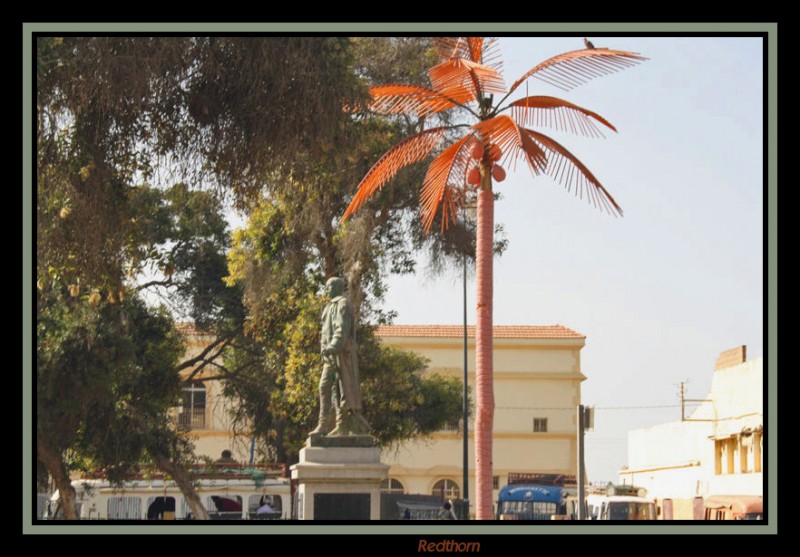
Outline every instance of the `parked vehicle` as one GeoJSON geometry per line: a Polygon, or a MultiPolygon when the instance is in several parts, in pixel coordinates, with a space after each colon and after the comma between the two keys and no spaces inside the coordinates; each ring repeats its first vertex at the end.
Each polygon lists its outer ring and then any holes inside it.
{"type": "Polygon", "coordinates": [[[573,519],[575,515],[576,490],[573,476],[549,474],[517,474],[509,473],[508,484],[501,489],[498,494],[497,513],[497,520],[518,520],[541,521],[573,519]]]}
{"type": "Polygon", "coordinates": [[[655,501],[647,498],[645,489],[631,486],[609,486],[606,494],[592,494],[587,496],[587,512],[589,520],[612,520],[619,521],[642,520],[657,520],[657,511],[655,501]]]}
{"type": "MultiPolygon", "coordinates": [[[[116,485],[104,479],[88,479],[76,480],[71,483],[76,491],[79,517],[83,520],[189,520],[193,517],[182,493],[173,480],[162,478],[135,478],[116,485]]],[[[195,480],[195,487],[205,508],[212,519],[239,520],[290,519],[291,509],[291,487],[288,478],[271,478],[240,470],[234,473],[219,473],[207,474],[195,480]]],[[[43,519],[48,520],[63,519],[60,497],[57,490],[50,498],[43,519]]]]}
{"type": "Polygon", "coordinates": [[[750,495],[711,495],[704,498],[705,520],[763,520],[763,497],[750,495]]]}

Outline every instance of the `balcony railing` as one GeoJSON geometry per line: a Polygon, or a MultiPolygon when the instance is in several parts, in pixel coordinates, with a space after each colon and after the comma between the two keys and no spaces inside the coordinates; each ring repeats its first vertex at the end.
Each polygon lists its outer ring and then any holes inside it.
{"type": "Polygon", "coordinates": [[[188,409],[184,408],[183,411],[178,414],[177,427],[182,430],[204,429],[206,427],[205,412],[205,408],[194,408],[188,409]]]}
{"type": "Polygon", "coordinates": [[[444,432],[457,433],[462,431],[461,423],[461,419],[455,419],[447,422],[443,425],[440,431],[444,432]]]}

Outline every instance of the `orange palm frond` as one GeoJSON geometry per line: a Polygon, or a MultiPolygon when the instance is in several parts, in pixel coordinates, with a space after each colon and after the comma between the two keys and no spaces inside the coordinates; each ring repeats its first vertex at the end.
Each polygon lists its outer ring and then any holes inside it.
{"type": "Polygon", "coordinates": [[[568,131],[591,137],[605,137],[595,124],[595,120],[616,132],[616,128],[599,115],[593,112],[558,98],[547,96],[531,96],[510,103],[513,118],[521,124],[538,128],[543,127],[548,127],[564,131],[568,131]]]}
{"type": "Polygon", "coordinates": [[[542,134],[529,129],[522,130],[547,153],[548,163],[546,169],[547,174],[566,187],[568,191],[572,191],[572,187],[575,186],[575,195],[583,199],[584,191],[590,203],[596,207],[606,210],[610,213],[622,215],[622,209],[608,192],[582,162],[561,145],[551,138],[542,134]]]}
{"type": "Polygon", "coordinates": [[[445,61],[454,58],[464,58],[491,68],[499,72],[502,68],[502,61],[500,57],[498,41],[496,37],[436,37],[433,41],[441,60],[445,61]]]}
{"type": "Polygon", "coordinates": [[[397,144],[382,156],[364,177],[358,186],[356,194],[341,219],[346,220],[368,200],[375,192],[396,175],[398,171],[407,166],[425,159],[434,149],[446,131],[447,127],[439,127],[426,130],[408,138],[397,144]]]}
{"type": "Polygon", "coordinates": [[[503,64],[500,53],[499,43],[497,37],[471,37],[470,40],[480,40],[480,45],[479,56],[473,59],[473,60],[493,69],[498,72],[502,72],[503,64]]]}
{"type": "Polygon", "coordinates": [[[473,61],[478,63],[482,63],[484,41],[484,37],[467,37],[467,46],[469,53],[469,59],[473,61]]]}
{"type": "Polygon", "coordinates": [[[425,87],[409,85],[392,85],[373,86],[370,90],[373,100],[369,106],[372,111],[382,114],[399,114],[416,112],[418,116],[422,116],[446,110],[460,104],[471,101],[473,97],[470,91],[466,88],[449,90],[452,96],[447,96],[437,91],[425,87]]]}
{"type": "Polygon", "coordinates": [[[540,145],[533,141],[517,123],[510,117],[506,115],[500,115],[480,122],[471,127],[481,136],[485,145],[493,144],[498,146],[504,154],[504,160],[515,160],[521,157],[525,159],[532,172],[536,175],[545,171],[547,166],[547,155],[540,145]]]}
{"type": "Polygon", "coordinates": [[[423,225],[425,232],[429,232],[439,207],[442,209],[442,230],[447,229],[450,218],[454,218],[463,200],[463,194],[462,189],[471,160],[470,151],[471,146],[478,141],[472,132],[451,145],[436,157],[430,164],[424,180],[420,198],[423,225]]]}
{"type": "Polygon", "coordinates": [[[468,57],[469,51],[467,44],[468,37],[454,37],[446,36],[444,37],[434,37],[432,41],[440,59],[443,60],[447,60],[456,57],[468,57]]]}
{"type": "Polygon", "coordinates": [[[563,90],[570,90],[591,80],[638,64],[648,59],[636,53],[600,48],[573,51],[555,56],[539,64],[527,72],[511,86],[510,92],[514,91],[519,85],[532,76],[563,90]]]}
{"type": "Polygon", "coordinates": [[[501,73],[494,69],[469,60],[464,58],[455,58],[436,65],[428,70],[429,77],[433,88],[445,94],[449,90],[454,88],[458,90],[465,87],[470,87],[476,98],[486,92],[494,92],[501,93],[505,92],[505,85],[501,73]]]}

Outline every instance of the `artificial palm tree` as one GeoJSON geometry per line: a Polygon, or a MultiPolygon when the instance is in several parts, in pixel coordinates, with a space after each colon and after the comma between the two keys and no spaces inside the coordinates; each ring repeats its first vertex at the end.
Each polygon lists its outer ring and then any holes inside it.
{"type": "Polygon", "coordinates": [[[391,115],[414,113],[421,117],[452,109],[461,109],[473,122],[427,128],[399,143],[385,154],[364,177],[342,219],[347,219],[402,168],[438,153],[430,164],[421,188],[421,215],[426,233],[430,232],[437,214],[441,214],[441,228],[445,229],[457,216],[468,197],[477,194],[476,280],[477,284],[475,461],[476,479],[476,519],[492,519],[492,436],[494,405],[493,389],[492,328],[494,204],[493,179],[500,182],[506,177],[500,162],[523,159],[534,176],[546,174],[583,197],[584,192],[591,203],[614,214],[622,214],[621,208],[589,170],[573,155],[555,140],[529,127],[547,126],[591,136],[601,136],[597,123],[615,131],[610,123],[595,113],[558,98],[546,96],[529,96],[507,103],[508,97],[532,76],[568,91],[592,79],[636,64],[646,59],[635,53],[591,47],[558,55],[537,65],[506,89],[502,76],[497,39],[482,37],[447,37],[434,39],[441,62],[428,70],[431,87],[392,84],[372,87],[370,109],[377,113],[391,115]]]}

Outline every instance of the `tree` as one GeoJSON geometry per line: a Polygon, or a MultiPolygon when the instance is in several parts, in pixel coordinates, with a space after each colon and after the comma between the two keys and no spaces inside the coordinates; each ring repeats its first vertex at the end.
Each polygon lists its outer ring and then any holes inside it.
{"type": "MultiPolygon", "coordinates": [[[[428,251],[435,263],[444,266],[446,261],[467,252],[474,239],[474,232],[468,227],[452,226],[443,235],[432,236],[421,234],[416,196],[411,186],[424,179],[424,165],[409,166],[395,178],[398,182],[409,186],[386,191],[376,201],[377,209],[370,217],[342,225],[339,218],[350,201],[352,184],[358,182],[371,165],[376,155],[385,151],[397,140],[419,132],[426,121],[447,122],[448,114],[423,116],[379,117],[365,110],[354,110],[344,126],[336,150],[312,156],[297,156],[294,166],[303,168],[303,172],[276,172],[266,181],[267,198],[278,202],[281,208],[283,225],[296,240],[304,236],[306,262],[324,276],[342,275],[348,279],[350,296],[358,313],[367,319],[380,320],[389,317],[380,313],[378,306],[386,287],[384,280],[388,273],[411,273],[417,269],[417,253],[428,251]]],[[[428,86],[426,68],[437,57],[429,39],[422,37],[357,37],[351,39],[350,48],[353,57],[355,73],[364,84],[400,79],[428,86]]],[[[258,210],[258,199],[247,211],[258,210]]]]}
{"type": "Polygon", "coordinates": [[[179,371],[197,365],[194,359],[181,361],[185,349],[173,323],[177,315],[218,334],[217,346],[229,341],[240,330],[243,313],[239,289],[224,286],[228,234],[220,203],[211,192],[192,191],[181,182],[163,190],[146,185],[128,186],[124,209],[131,217],[125,235],[121,237],[119,263],[130,277],[148,269],[158,275],[153,281],[126,285],[119,291],[90,290],[78,284],[67,284],[55,273],[37,289],[37,455],[58,483],[68,518],[74,513],[68,476],[69,468],[100,468],[111,481],[121,480],[143,461],[149,461],[176,480],[196,518],[208,517],[184,467],[193,458],[191,444],[174,429],[166,414],[180,399],[179,371]],[[159,289],[171,306],[147,307],[143,299],[159,289]],[[72,454],[81,460],[69,463],[63,457],[72,454]]]}
{"type": "Polygon", "coordinates": [[[47,37],[37,37],[36,80],[37,194],[37,279],[44,283],[55,279],[118,292],[124,281],[124,247],[131,229],[136,227],[130,196],[132,187],[145,181],[160,186],[181,182],[227,194],[236,202],[259,196],[266,177],[278,168],[298,175],[304,167],[294,165],[295,159],[332,150],[348,117],[341,107],[359,100],[361,89],[352,70],[347,37],[145,37],[141,36],[47,37]],[[304,110],[296,110],[297,99],[302,99],[304,110]]]}
{"type": "MultiPolygon", "coordinates": [[[[265,456],[269,460],[290,464],[294,462],[309,433],[315,427],[318,414],[318,385],[321,366],[319,351],[319,319],[325,302],[318,294],[327,276],[319,267],[324,267],[324,261],[314,257],[315,242],[290,223],[294,221],[288,211],[274,200],[264,202],[251,214],[248,226],[236,232],[229,256],[230,284],[241,284],[248,313],[244,337],[238,338],[229,346],[223,370],[208,379],[222,379],[225,394],[237,402],[231,407],[238,428],[252,432],[266,445],[265,456]]],[[[369,325],[362,324],[357,333],[364,413],[379,444],[383,446],[435,431],[459,411],[461,398],[459,382],[454,379],[425,374],[426,363],[417,356],[380,346],[369,325]]],[[[337,243],[333,242],[330,249],[335,257],[337,243]]]]}
{"type": "MultiPolygon", "coordinates": [[[[227,235],[219,204],[223,197],[246,209],[261,198],[262,188],[283,198],[293,242],[303,242],[295,261],[304,266],[318,257],[325,272],[338,273],[349,267],[360,300],[364,283],[378,296],[382,287],[378,267],[386,262],[407,272],[413,264],[407,244],[397,240],[392,249],[376,249],[375,236],[397,237],[389,212],[373,224],[363,242],[359,233],[345,235],[332,226],[346,204],[346,186],[363,172],[373,150],[386,148],[391,134],[406,134],[416,123],[355,120],[342,106],[359,104],[364,90],[360,82],[373,74],[417,77],[425,65],[419,57],[430,53],[427,42],[418,38],[387,39],[330,37],[69,37],[37,38],[37,274],[41,339],[58,329],[48,314],[61,311],[68,324],[82,311],[91,312],[140,298],[165,303],[173,316],[218,336],[206,353],[173,366],[174,373],[194,367],[193,373],[215,367],[229,376],[237,370],[222,366],[223,347],[235,343],[241,354],[251,340],[241,336],[244,314],[240,287],[225,287],[227,235]],[[302,98],[304,110],[296,110],[296,99],[302,98]],[[141,284],[142,272],[151,275],[141,284]]],[[[79,413],[70,420],[42,420],[41,431],[65,432],[52,452],[51,469],[67,471],[64,455],[79,450],[82,457],[103,461],[102,453],[81,430],[86,417],[79,413]]],[[[313,303],[310,286],[298,284],[296,305],[269,306],[286,319],[313,303]]],[[[165,451],[161,436],[146,437],[148,458],[170,465],[154,455],[165,451]]],[[[112,387],[114,378],[97,363],[99,392],[112,387]]],[[[57,354],[49,353],[42,371],[64,365],[57,354]]],[[[298,348],[284,355],[302,354],[302,334],[290,333],[298,348]]],[[[64,374],[65,388],[79,388],[79,377],[64,374]]],[[[410,197],[390,203],[392,209],[411,207],[410,197]]],[[[98,358],[84,342],[82,359],[98,358]]],[[[119,389],[110,398],[116,400],[128,395],[119,389]]],[[[285,276],[298,279],[290,265],[285,276]]],[[[308,272],[312,284],[319,267],[308,272]]]]}
{"type": "MultiPolygon", "coordinates": [[[[268,456],[284,463],[295,457],[316,415],[319,366],[318,321],[322,307],[317,293],[327,277],[336,275],[348,278],[349,294],[362,324],[384,322],[392,317],[378,309],[386,274],[414,272],[416,253],[425,248],[435,253],[438,263],[465,252],[475,236],[468,227],[451,227],[447,234],[433,237],[420,234],[415,196],[410,186],[389,191],[377,201],[380,207],[371,217],[343,225],[339,218],[349,202],[351,186],[367,171],[376,154],[386,150],[398,138],[419,132],[423,122],[415,117],[384,118],[362,111],[354,111],[347,122],[336,150],[316,156],[298,156],[294,167],[306,166],[302,173],[275,172],[267,179],[265,196],[247,206],[248,223],[244,229],[235,232],[229,257],[230,283],[241,286],[246,310],[246,336],[233,342],[222,374],[228,394],[240,402],[234,409],[242,428],[252,428],[272,449],[268,456]]],[[[420,400],[451,396],[450,381],[409,377],[425,368],[421,362],[412,367],[398,354],[369,349],[375,342],[368,327],[361,327],[359,350],[371,350],[372,356],[363,358],[365,411],[381,443],[386,444],[416,434],[429,432],[433,418],[452,415],[444,402],[427,418],[412,408],[420,400]],[[390,392],[388,385],[400,384],[386,377],[386,369],[402,369],[406,388],[390,392]],[[388,412],[388,396],[397,396],[395,411],[388,412]],[[370,368],[379,357],[387,368],[370,368]],[[371,406],[382,411],[372,414],[371,406]],[[383,377],[371,382],[367,377],[383,377]]],[[[428,39],[419,37],[359,37],[351,40],[355,74],[368,84],[387,79],[400,79],[427,84],[426,68],[436,57],[428,39]]],[[[408,167],[397,179],[410,185],[423,179],[425,167],[408,167]]]]}
{"type": "MultiPolygon", "coordinates": [[[[419,131],[423,118],[378,118],[341,109],[364,105],[364,82],[387,79],[420,80],[432,52],[424,38],[262,37],[69,37],[37,38],[37,276],[43,339],[55,325],[42,318],[49,311],[63,311],[69,324],[81,309],[89,312],[161,294],[173,317],[186,318],[217,337],[202,355],[174,365],[174,373],[194,367],[192,375],[213,367],[255,393],[279,398],[285,381],[295,382],[297,411],[283,406],[278,418],[303,416],[313,369],[300,365],[316,353],[308,351],[310,330],[316,334],[316,288],[322,275],[341,274],[350,278],[351,294],[364,316],[376,321],[386,319],[374,305],[383,292],[382,271],[412,272],[416,247],[431,244],[446,255],[471,240],[470,233],[425,237],[404,217],[415,205],[408,188],[382,198],[380,213],[353,226],[341,226],[338,217],[347,205],[349,185],[365,172],[375,152],[384,150],[397,138],[419,131]],[[245,316],[241,295],[266,275],[259,271],[233,288],[223,286],[227,241],[218,203],[226,198],[253,218],[264,199],[283,209],[279,216],[266,214],[268,239],[277,241],[280,265],[266,290],[250,290],[246,302],[250,339],[241,335],[245,316]],[[247,376],[243,369],[252,369],[254,353],[262,368],[284,371],[279,362],[291,362],[294,375],[247,376]],[[222,363],[226,346],[236,347],[235,356],[222,363]],[[287,302],[270,296],[294,288],[287,302]],[[136,283],[145,270],[154,275],[144,284],[136,283]],[[297,110],[296,101],[303,98],[303,110],[297,110]]],[[[130,426],[142,433],[123,461],[142,454],[179,475],[180,447],[129,401],[107,424],[106,432],[130,426]]],[[[63,426],[68,433],[52,451],[51,469],[68,469],[63,455],[72,451],[99,462],[112,458],[93,444],[99,437],[80,433],[85,417],[79,413],[71,421],[42,423],[42,430],[63,426]]],[[[443,399],[448,391],[447,382],[421,383],[420,390],[443,399]]],[[[275,446],[294,447],[290,430],[277,419],[274,430],[286,439],[275,446]]],[[[414,424],[421,432],[435,423],[435,416],[420,414],[414,424]]],[[[402,178],[410,182],[422,179],[423,167],[407,169],[402,178]]],[[[110,399],[124,401],[130,384],[116,385],[110,399]]],[[[113,374],[105,374],[98,392],[115,385],[113,374]]],[[[55,354],[47,355],[49,369],[65,365],[55,354]]],[[[84,342],[82,358],[100,357],[84,342]]],[[[264,403],[253,403],[251,417],[259,417],[264,403]]],[[[65,374],[65,383],[79,379],[65,374]]]]}
{"type": "Polygon", "coordinates": [[[170,319],[164,312],[150,310],[136,297],[127,297],[120,302],[99,301],[95,304],[70,296],[65,289],[51,289],[39,295],[39,318],[37,324],[37,458],[51,474],[60,492],[65,519],[77,519],[75,493],[70,481],[69,468],[100,468],[111,481],[120,481],[148,457],[178,482],[196,516],[208,517],[181,464],[191,454],[189,445],[167,424],[166,415],[180,397],[179,380],[175,367],[185,348],[170,319]],[[70,450],[76,462],[67,462],[64,457],[70,450]]]}
{"type": "Polygon", "coordinates": [[[530,96],[505,104],[510,95],[530,77],[536,77],[568,90],[589,80],[637,64],[645,59],[637,54],[603,48],[592,48],[564,53],[542,62],[505,89],[496,39],[477,37],[448,37],[438,39],[440,62],[429,70],[431,88],[414,85],[376,85],[371,88],[372,101],[369,106],[374,112],[392,115],[404,114],[433,115],[456,108],[474,122],[429,127],[398,143],[381,157],[359,183],[356,193],[342,218],[347,220],[403,168],[426,159],[443,143],[447,144],[430,163],[422,184],[420,204],[424,229],[428,234],[439,214],[441,231],[457,220],[458,210],[469,196],[477,195],[477,233],[476,256],[477,291],[476,342],[476,515],[478,519],[492,519],[492,436],[494,405],[493,387],[492,334],[494,198],[493,180],[502,181],[506,173],[497,162],[523,159],[534,176],[546,174],[560,182],[569,190],[573,187],[595,205],[612,213],[622,214],[621,208],[588,169],[571,153],[553,139],[526,126],[545,124],[591,136],[601,135],[596,123],[616,131],[610,123],[595,113],[558,98],[546,96],[530,96]],[[462,132],[456,139],[448,134],[454,130],[462,132]]]}
{"type": "Polygon", "coordinates": [[[413,437],[423,437],[441,429],[456,416],[460,415],[462,398],[461,383],[457,378],[426,372],[428,362],[417,354],[390,347],[381,347],[368,328],[360,336],[360,342],[363,382],[362,389],[366,417],[372,432],[382,446],[399,444],[413,437]]]}

